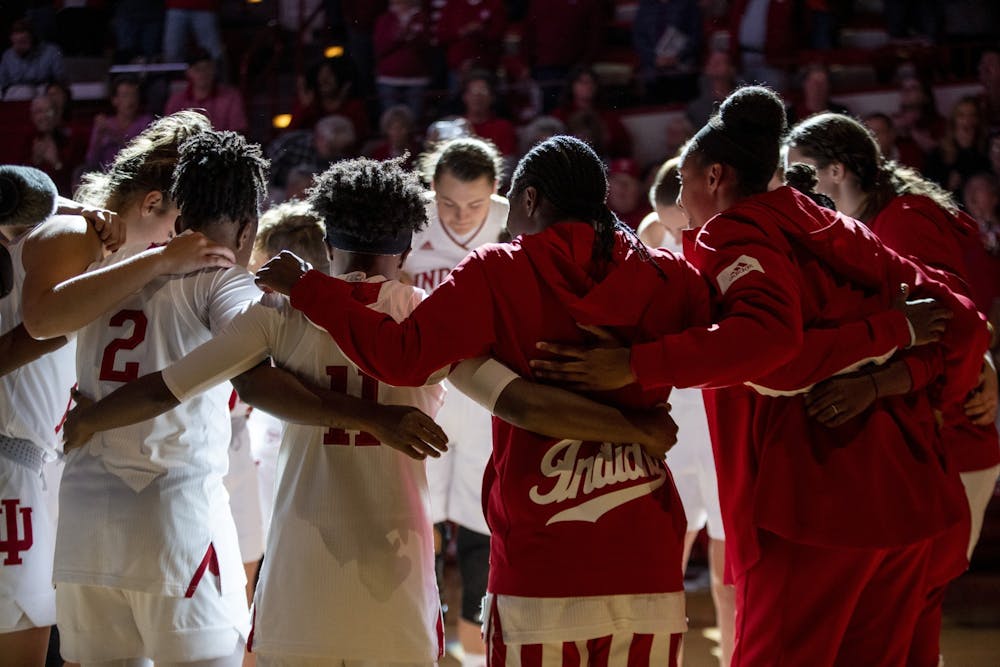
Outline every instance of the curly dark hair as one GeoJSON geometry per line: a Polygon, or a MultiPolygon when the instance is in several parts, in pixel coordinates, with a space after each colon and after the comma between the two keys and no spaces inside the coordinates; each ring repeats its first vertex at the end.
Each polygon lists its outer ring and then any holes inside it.
{"type": "Polygon", "coordinates": [[[380,240],[418,231],[425,227],[427,222],[423,188],[416,174],[404,168],[402,158],[381,161],[365,158],[338,161],[315,178],[313,187],[306,192],[310,207],[325,220],[328,233],[335,232],[353,237],[365,243],[376,243],[380,240]]]}
{"type": "Polygon", "coordinates": [[[191,138],[182,145],[170,192],[190,228],[195,229],[216,221],[241,222],[259,218],[261,203],[267,191],[267,175],[269,163],[263,156],[259,145],[247,142],[242,135],[229,131],[205,131],[191,138]]]}

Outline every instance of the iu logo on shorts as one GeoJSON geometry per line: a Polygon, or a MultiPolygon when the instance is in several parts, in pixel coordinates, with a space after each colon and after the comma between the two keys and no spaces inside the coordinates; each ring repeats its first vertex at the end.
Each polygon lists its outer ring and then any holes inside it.
{"type": "Polygon", "coordinates": [[[20,499],[2,499],[0,503],[0,511],[4,516],[3,527],[0,531],[1,536],[0,543],[0,553],[6,553],[2,565],[19,565],[23,562],[20,556],[20,552],[29,550],[33,544],[33,537],[31,519],[32,508],[28,507],[18,508],[20,499]],[[22,517],[23,531],[19,526],[18,516],[22,517]]]}

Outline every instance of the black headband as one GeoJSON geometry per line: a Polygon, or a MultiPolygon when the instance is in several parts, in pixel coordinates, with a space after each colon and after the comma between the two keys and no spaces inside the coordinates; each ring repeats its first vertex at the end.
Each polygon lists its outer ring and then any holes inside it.
{"type": "Polygon", "coordinates": [[[332,246],[343,251],[377,255],[397,255],[401,254],[410,248],[412,240],[412,231],[408,230],[399,232],[396,236],[370,240],[364,240],[354,235],[338,231],[332,227],[331,223],[327,221],[326,241],[332,246]]]}

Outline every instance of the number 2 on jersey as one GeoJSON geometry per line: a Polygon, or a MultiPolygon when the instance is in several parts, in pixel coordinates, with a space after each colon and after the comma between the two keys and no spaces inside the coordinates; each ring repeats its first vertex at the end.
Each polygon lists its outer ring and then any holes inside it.
{"type": "MultiPolygon", "coordinates": [[[[346,366],[328,366],[325,371],[330,378],[330,387],[333,391],[353,395],[347,388],[348,373],[350,369],[346,366]]],[[[378,381],[362,372],[355,367],[353,370],[361,377],[361,399],[377,402],[378,396],[378,381]]],[[[343,429],[331,428],[324,434],[323,445],[339,445],[346,446],[351,444],[350,433],[343,429]]],[[[376,438],[367,432],[353,432],[355,436],[354,441],[355,446],[376,446],[380,444],[376,438]]]]}
{"type": "Polygon", "coordinates": [[[125,362],[123,369],[116,368],[116,356],[119,350],[134,350],[145,338],[148,322],[144,313],[140,310],[124,309],[112,316],[109,323],[110,327],[123,327],[129,322],[133,323],[132,334],[127,337],[120,337],[111,341],[104,350],[99,377],[100,381],[109,381],[126,383],[136,380],[139,374],[139,362],[125,362]]]}

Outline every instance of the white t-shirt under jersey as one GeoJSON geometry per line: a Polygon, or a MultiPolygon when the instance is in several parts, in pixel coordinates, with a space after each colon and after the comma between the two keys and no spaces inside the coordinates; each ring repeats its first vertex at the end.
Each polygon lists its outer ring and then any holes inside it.
{"type": "MultiPolygon", "coordinates": [[[[96,434],[84,447],[68,455],[61,488],[55,567],[55,581],[126,589],[182,597],[195,585],[215,574],[209,551],[213,549],[219,566],[222,593],[239,590],[246,583],[236,533],[222,479],[227,469],[230,437],[229,386],[220,386],[149,421],[96,434]]],[[[235,267],[157,279],[79,331],[77,362],[80,391],[96,400],[139,376],[158,371],[210,339],[261,295],[245,268],[235,267]]],[[[143,248],[125,248],[92,266],[92,269],[125,260],[143,248]]]]}
{"type": "MultiPolygon", "coordinates": [[[[253,650],[259,653],[414,663],[436,661],[440,647],[440,608],[434,573],[433,547],[424,464],[378,443],[370,434],[289,424],[280,448],[274,512],[255,601],[253,650]]],[[[416,406],[433,418],[440,406],[445,389],[439,385],[414,388],[390,387],[362,374],[328,335],[282,299],[274,309],[259,303],[240,316],[221,335],[164,371],[164,382],[181,401],[271,356],[278,365],[314,383],[387,404],[416,406]]],[[[402,321],[422,299],[424,291],[380,278],[364,279],[363,274],[350,274],[344,278],[371,284],[371,308],[402,321]]]]}

